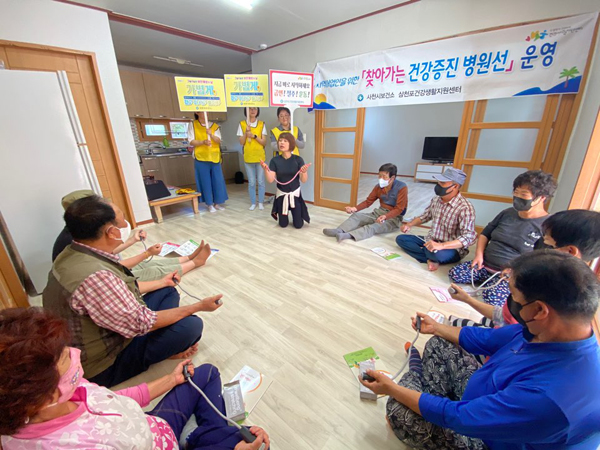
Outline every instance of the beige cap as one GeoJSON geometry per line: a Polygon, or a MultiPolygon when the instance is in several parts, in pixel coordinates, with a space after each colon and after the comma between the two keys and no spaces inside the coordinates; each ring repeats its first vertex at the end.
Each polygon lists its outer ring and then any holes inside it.
{"type": "Polygon", "coordinates": [[[63,197],[61,201],[62,206],[65,211],[72,203],[79,199],[96,195],[92,190],[78,190],[70,193],[63,197]]]}

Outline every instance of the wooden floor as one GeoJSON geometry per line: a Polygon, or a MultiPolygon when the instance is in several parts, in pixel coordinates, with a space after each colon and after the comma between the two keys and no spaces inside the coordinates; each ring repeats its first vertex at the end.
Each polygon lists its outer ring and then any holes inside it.
{"type": "MultiPolygon", "coordinates": [[[[443,311],[464,316],[469,312],[455,305],[442,306],[430,293],[428,286],[447,286],[447,267],[434,274],[404,254],[402,259],[387,262],[369,250],[377,246],[399,251],[394,241],[397,232],[358,243],[347,241],[340,244],[322,234],[322,228],[336,226],[346,218],[346,213],[308,205],[312,222],[301,230],[279,228],[267,211],[250,211],[246,186],[228,185],[229,199],[226,210],[211,214],[201,205],[200,214],[194,217],[190,207],[179,205],[164,208],[164,223],[145,226],[149,243],[169,241],[182,242],[190,238],[206,240],[220,251],[206,266],[185,276],[182,282],[185,289],[200,297],[224,293],[224,304],[217,312],[201,315],[206,323],[198,354],[193,358],[194,364],[211,363],[218,367],[226,383],[246,364],[272,377],[274,382],[247,421],[264,427],[271,436],[273,448],[290,450],[301,449],[398,449],[404,447],[386,427],[384,416],[386,399],[373,402],[359,400],[358,383],[344,362],[342,354],[373,346],[392,373],[405,361],[404,343],[414,337],[409,318],[417,310],[427,312],[432,305],[443,311]]],[[[129,386],[169,373],[176,363],[167,360],[121,386],[129,386]]],[[[422,349],[426,339],[420,338],[416,347],[422,349]]],[[[128,250],[128,255],[140,251],[141,247],[128,250]]],[[[183,297],[182,304],[190,302],[189,298],[183,297]]]]}

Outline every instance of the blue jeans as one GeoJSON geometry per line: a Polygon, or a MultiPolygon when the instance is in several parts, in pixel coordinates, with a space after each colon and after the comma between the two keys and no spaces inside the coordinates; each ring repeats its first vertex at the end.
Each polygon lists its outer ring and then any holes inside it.
{"type": "MultiPolygon", "coordinates": [[[[99,374],[90,379],[94,383],[108,387],[116,385],[145,371],[153,364],[157,363],[185,350],[200,340],[203,329],[203,322],[201,318],[191,315],[180,320],[170,325],[133,338],[129,345],[120,352],[112,365],[99,374]]],[[[160,311],[179,307],[179,295],[176,289],[172,287],[167,287],[148,293],[143,297],[149,309],[155,311],[160,311]]]]}
{"type": "Polygon", "coordinates": [[[251,202],[253,205],[256,204],[256,184],[258,183],[258,203],[264,203],[265,189],[265,182],[264,171],[259,163],[245,163],[246,171],[248,179],[248,189],[251,202]]]}
{"type": "MultiPolygon", "coordinates": [[[[214,449],[233,449],[242,439],[238,429],[231,426],[215,412],[201,395],[187,382],[173,388],[149,414],[160,417],[169,423],[175,435],[179,439],[185,425],[192,415],[195,416],[198,426],[187,438],[187,450],[214,449]]],[[[210,364],[205,364],[196,368],[192,379],[218,409],[225,415],[224,401],[221,393],[221,381],[218,369],[210,364]]]]}
{"type": "Polygon", "coordinates": [[[421,263],[424,263],[428,261],[433,261],[442,264],[447,264],[456,262],[460,260],[460,256],[457,250],[440,250],[435,253],[428,250],[424,247],[425,242],[414,235],[398,235],[395,242],[408,254],[421,263]]]}
{"type": "Polygon", "coordinates": [[[196,177],[197,191],[202,194],[202,199],[206,204],[208,206],[215,204],[223,204],[228,198],[225,182],[221,166],[221,163],[216,163],[205,161],[201,161],[195,160],[195,173],[196,177]]]}

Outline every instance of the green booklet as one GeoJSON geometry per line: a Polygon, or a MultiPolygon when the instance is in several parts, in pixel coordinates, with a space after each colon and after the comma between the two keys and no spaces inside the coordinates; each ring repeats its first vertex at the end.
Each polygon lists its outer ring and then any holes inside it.
{"type": "Polygon", "coordinates": [[[381,257],[389,261],[389,260],[393,260],[399,258],[401,258],[401,255],[389,251],[383,248],[374,248],[370,250],[372,251],[381,257]]]}

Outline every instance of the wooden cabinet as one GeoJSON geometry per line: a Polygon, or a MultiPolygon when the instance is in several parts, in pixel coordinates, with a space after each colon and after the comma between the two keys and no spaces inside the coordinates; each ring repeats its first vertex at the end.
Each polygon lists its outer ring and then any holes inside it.
{"type": "Polygon", "coordinates": [[[179,103],[177,95],[175,82],[174,77],[170,77],[170,83],[169,83],[171,94],[173,108],[174,114],[173,118],[190,120],[194,120],[195,117],[193,112],[185,111],[180,111],[179,103]]]}
{"type": "Polygon", "coordinates": [[[146,98],[146,94],[143,81],[143,74],[139,72],[121,70],[119,71],[122,84],[128,112],[130,117],[136,117],[149,118],[150,114],[146,98]]]}
{"type": "Polygon", "coordinates": [[[240,153],[236,152],[222,152],[222,169],[225,181],[229,181],[235,179],[235,173],[239,171],[240,169],[239,157],[240,153]]]}
{"type": "Polygon", "coordinates": [[[209,121],[214,122],[223,122],[227,120],[227,113],[225,112],[209,112],[207,113],[208,119],[209,121]]]}
{"type": "Polygon", "coordinates": [[[162,179],[167,185],[181,187],[189,186],[195,184],[195,177],[193,159],[191,155],[179,155],[175,156],[164,156],[159,158],[163,178],[162,179]]]}
{"type": "Polygon", "coordinates": [[[158,157],[153,156],[151,157],[142,157],[142,174],[145,176],[153,176],[157,180],[163,180],[160,162],[158,157]]]}
{"type": "Polygon", "coordinates": [[[143,73],[143,81],[150,117],[157,118],[169,118],[174,117],[171,89],[170,86],[171,77],[149,73],[143,73]]]}

